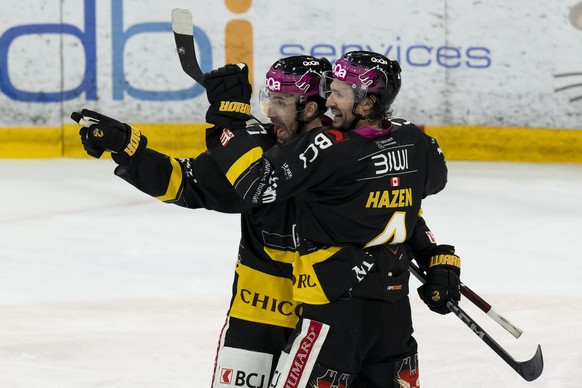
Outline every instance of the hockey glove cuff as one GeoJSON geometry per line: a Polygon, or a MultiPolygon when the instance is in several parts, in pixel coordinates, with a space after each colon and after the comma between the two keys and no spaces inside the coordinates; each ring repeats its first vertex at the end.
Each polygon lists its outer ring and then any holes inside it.
{"type": "Polygon", "coordinates": [[[100,158],[104,151],[111,152],[116,162],[120,163],[115,156],[120,156],[122,161],[123,160],[135,157],[147,146],[147,138],[141,134],[139,129],[96,112],[84,108],[81,112],[72,112],[71,117],[74,121],[83,126],[79,132],[84,149],[91,157],[100,158]]]}
{"type": "Polygon", "coordinates": [[[203,81],[206,88],[208,100],[210,104],[206,114],[206,122],[222,128],[237,129],[242,129],[246,128],[246,121],[251,118],[250,113],[251,113],[250,100],[252,89],[251,85],[248,79],[248,67],[246,64],[234,65],[230,64],[213,71],[204,75],[203,81]]]}
{"type": "Polygon", "coordinates": [[[451,302],[456,305],[460,300],[460,274],[461,260],[455,253],[454,247],[449,245],[439,245],[434,248],[432,253],[428,258],[428,266],[426,279],[426,283],[417,289],[421,298],[424,302],[431,310],[440,314],[446,314],[450,312],[447,306],[447,302],[451,302]]]}

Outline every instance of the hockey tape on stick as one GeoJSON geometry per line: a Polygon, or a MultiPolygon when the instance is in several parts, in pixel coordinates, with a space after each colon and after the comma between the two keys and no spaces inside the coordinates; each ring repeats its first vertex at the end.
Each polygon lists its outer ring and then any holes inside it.
{"type": "MultiPolygon", "coordinates": [[[[171,15],[173,31],[179,58],[183,71],[203,87],[205,87],[203,80],[204,74],[199,65],[196,54],[193,31],[193,23],[192,14],[190,10],[179,8],[174,8],[171,15]]],[[[248,115],[260,124],[261,121],[251,114],[248,115]]],[[[247,65],[239,62],[238,66],[242,69],[247,65]]]]}
{"type": "MultiPolygon", "coordinates": [[[[519,338],[524,331],[512,323],[506,318],[494,311],[491,305],[489,304],[469,288],[462,283],[461,282],[460,289],[462,294],[480,309],[516,338],[519,338]]],[[[412,263],[410,265],[410,271],[423,285],[426,281],[417,266],[412,263]]]]}
{"type": "MultiPolygon", "coordinates": [[[[541,345],[538,344],[536,352],[532,358],[526,361],[517,361],[498,343],[463,310],[459,306],[447,301],[447,308],[462,321],[484,342],[514,370],[527,381],[532,381],[538,378],[543,371],[544,366],[541,345]]],[[[410,266],[410,272],[420,281],[424,284],[426,281],[423,274],[419,271],[418,267],[411,263],[410,266]]]]}
{"type": "Polygon", "coordinates": [[[203,73],[197,61],[193,33],[193,29],[192,14],[188,9],[176,8],[172,10],[172,25],[178,53],[181,65],[183,69],[190,77],[203,86],[203,73]]]}

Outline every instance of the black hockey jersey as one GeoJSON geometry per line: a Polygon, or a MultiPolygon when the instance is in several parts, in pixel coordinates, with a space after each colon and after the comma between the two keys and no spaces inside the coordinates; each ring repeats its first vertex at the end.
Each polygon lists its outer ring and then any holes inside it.
{"type": "Polygon", "coordinates": [[[447,179],[447,169],[444,157],[435,139],[423,133],[414,124],[402,119],[393,119],[391,127],[382,131],[367,127],[345,132],[324,128],[297,135],[285,143],[274,147],[265,152],[246,131],[233,131],[214,127],[207,131],[207,146],[229,181],[244,200],[251,204],[267,204],[291,198],[295,201],[297,230],[302,245],[300,259],[294,263],[294,277],[307,279],[306,287],[299,287],[295,282],[294,299],[313,304],[326,303],[338,284],[346,286],[368,270],[366,261],[357,262],[345,256],[345,261],[334,255],[335,265],[327,263],[336,248],[328,246],[355,244],[359,249],[385,244],[397,244],[409,241],[418,221],[422,199],[443,189],[447,179]]]}
{"type": "MultiPolygon", "coordinates": [[[[295,212],[292,201],[256,206],[243,201],[227,180],[209,152],[205,152],[194,158],[176,159],[151,149],[145,149],[140,156],[129,160],[130,164],[117,166],[116,174],[140,190],[162,201],[192,209],[201,208],[227,213],[241,213],[241,237],[236,264],[234,283],[229,315],[240,319],[290,328],[294,328],[301,311],[301,304],[293,299],[292,290],[292,265],[297,255],[295,238],[293,233],[295,212]]],[[[260,146],[267,150],[276,143],[275,139],[266,128],[256,126],[249,129],[260,146]]]]}
{"type": "MultiPolygon", "coordinates": [[[[239,197],[208,150],[195,158],[176,159],[151,149],[145,149],[138,158],[129,159],[129,164],[117,166],[115,173],[142,191],[164,202],[193,209],[202,208],[228,213],[241,213],[241,236],[235,273],[235,279],[229,315],[244,320],[293,328],[301,311],[300,303],[293,293],[293,285],[297,289],[311,289],[317,276],[300,270],[294,273],[294,268],[301,269],[302,260],[297,250],[298,243],[295,228],[295,199],[265,204],[250,204],[239,197]]],[[[345,282],[332,282],[324,289],[315,287],[314,298],[301,300],[316,303],[326,303],[345,293],[347,289],[359,282],[373,264],[373,258],[358,247],[350,245],[342,247],[332,246],[310,250],[309,257],[327,261],[333,256],[333,264],[355,274],[345,282]]],[[[265,151],[277,143],[270,133],[270,127],[253,125],[244,132],[253,138],[253,144],[265,151]]]]}

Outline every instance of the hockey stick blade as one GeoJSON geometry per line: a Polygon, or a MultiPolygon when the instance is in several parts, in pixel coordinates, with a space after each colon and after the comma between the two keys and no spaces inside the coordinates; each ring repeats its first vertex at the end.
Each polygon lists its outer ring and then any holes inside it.
{"type": "MultiPolygon", "coordinates": [[[[462,295],[464,296],[476,306],[484,312],[506,330],[516,338],[519,338],[524,331],[509,321],[509,320],[493,310],[492,306],[489,304],[467,286],[462,283],[461,282],[460,287],[462,295]]],[[[411,272],[423,285],[425,282],[424,276],[420,273],[420,269],[411,262],[410,267],[411,272]]]]}
{"type": "Polygon", "coordinates": [[[527,381],[530,382],[538,378],[543,371],[543,365],[544,367],[541,345],[538,344],[536,352],[532,358],[526,361],[521,362],[516,360],[465,312],[459,307],[450,302],[447,302],[447,307],[477,335],[484,342],[514,370],[527,381]]]}
{"type": "Polygon", "coordinates": [[[193,79],[204,87],[203,78],[204,74],[200,68],[196,56],[194,41],[192,15],[190,11],[186,9],[176,8],[172,10],[172,25],[177,49],[181,65],[185,73],[189,75],[193,79]]]}

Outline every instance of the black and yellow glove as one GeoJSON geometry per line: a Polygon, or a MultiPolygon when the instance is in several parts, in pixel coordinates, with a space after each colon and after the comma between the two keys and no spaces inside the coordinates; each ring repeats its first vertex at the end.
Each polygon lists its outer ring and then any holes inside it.
{"type": "Polygon", "coordinates": [[[238,129],[242,129],[246,128],[246,123],[251,117],[251,113],[250,100],[252,91],[252,87],[248,79],[248,66],[244,64],[235,65],[229,64],[204,75],[203,81],[207,92],[208,100],[210,104],[206,114],[206,122],[221,128],[238,129]]]}
{"type": "Polygon", "coordinates": [[[424,302],[431,310],[440,314],[446,314],[450,312],[447,306],[447,302],[451,302],[456,305],[460,300],[460,274],[461,260],[455,253],[455,247],[448,245],[437,245],[428,254],[425,261],[421,267],[426,267],[426,283],[417,289],[421,298],[424,302]]]}
{"type": "Polygon", "coordinates": [[[136,156],[147,146],[147,138],[141,134],[140,130],[136,128],[94,111],[84,109],[80,112],[74,112],[70,115],[73,120],[82,126],[79,132],[84,149],[91,156],[98,158],[106,151],[112,153],[112,157],[116,162],[120,163],[136,156]]]}

